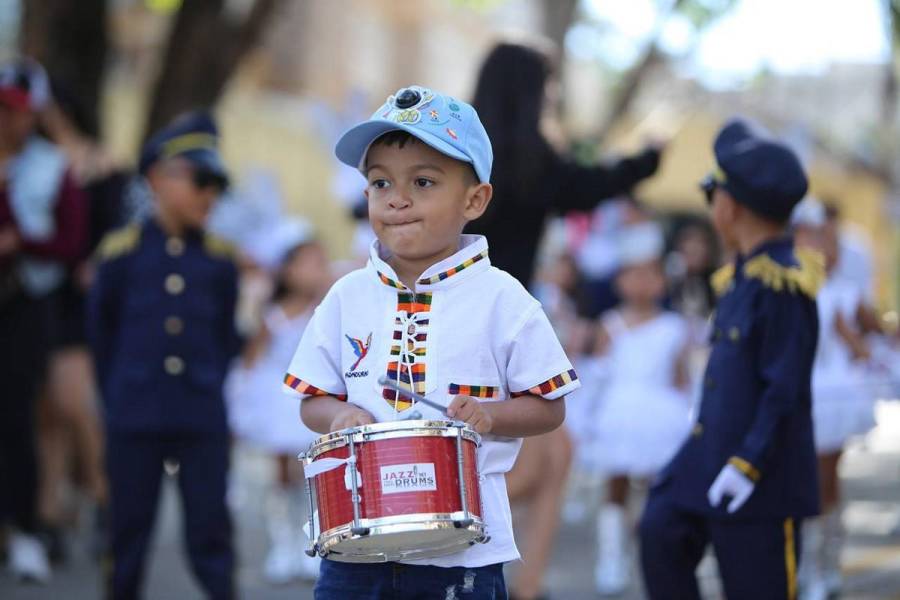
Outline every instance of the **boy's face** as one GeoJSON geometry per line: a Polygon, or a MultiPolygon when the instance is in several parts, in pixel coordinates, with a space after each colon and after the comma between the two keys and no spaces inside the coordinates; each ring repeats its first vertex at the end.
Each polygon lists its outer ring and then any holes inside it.
{"type": "Polygon", "coordinates": [[[483,214],[491,197],[491,186],[477,181],[469,165],[449,157],[415,139],[410,139],[401,147],[397,144],[373,144],[368,152],[366,164],[367,186],[365,192],[367,198],[371,224],[380,242],[398,258],[408,261],[422,261],[426,267],[454,253],[458,250],[458,238],[465,224],[483,214]]]}
{"type": "Polygon", "coordinates": [[[729,193],[720,187],[717,187],[713,192],[711,208],[711,219],[714,227],[724,246],[729,249],[733,249],[737,248],[735,237],[734,226],[740,208],[735,200],[731,197],[729,193]]]}
{"type": "Polygon", "coordinates": [[[205,224],[211,208],[222,191],[218,185],[212,184],[197,185],[195,176],[197,167],[190,161],[184,158],[175,157],[161,161],[150,168],[147,177],[158,203],[159,209],[180,226],[191,228],[202,228],[205,224]]]}

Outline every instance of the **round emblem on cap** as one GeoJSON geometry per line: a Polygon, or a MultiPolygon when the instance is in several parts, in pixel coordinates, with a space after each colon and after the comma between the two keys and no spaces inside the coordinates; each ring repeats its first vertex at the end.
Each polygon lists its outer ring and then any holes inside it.
{"type": "Polygon", "coordinates": [[[421,94],[414,89],[406,88],[397,95],[395,99],[395,106],[400,109],[407,109],[412,107],[419,103],[421,99],[421,94]]]}

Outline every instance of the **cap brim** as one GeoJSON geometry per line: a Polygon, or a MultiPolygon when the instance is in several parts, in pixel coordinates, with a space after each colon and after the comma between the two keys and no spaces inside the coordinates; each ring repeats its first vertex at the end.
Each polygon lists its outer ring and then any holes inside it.
{"type": "Polygon", "coordinates": [[[336,144],[335,154],[340,161],[365,173],[365,158],[370,145],[382,135],[388,132],[397,130],[404,131],[443,154],[460,161],[471,164],[472,160],[461,151],[436,136],[430,134],[426,131],[410,125],[383,120],[365,122],[355,126],[344,133],[336,144]]]}
{"type": "Polygon", "coordinates": [[[175,155],[188,160],[198,167],[225,178],[228,176],[227,170],[218,152],[207,149],[197,149],[175,155]]]}

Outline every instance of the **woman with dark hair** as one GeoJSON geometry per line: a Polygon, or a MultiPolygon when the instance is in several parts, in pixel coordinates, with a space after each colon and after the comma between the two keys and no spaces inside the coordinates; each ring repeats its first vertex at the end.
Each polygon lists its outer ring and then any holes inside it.
{"type": "MultiPolygon", "coordinates": [[[[541,122],[546,109],[553,104],[549,96],[555,85],[549,53],[536,48],[510,43],[501,43],[490,52],[480,71],[473,103],[491,139],[494,157],[491,181],[494,187],[494,199],[483,216],[469,225],[468,231],[485,235],[489,241],[492,263],[528,286],[534,274],[536,255],[547,217],[551,214],[577,210],[590,210],[604,200],[626,192],[637,183],[656,172],[661,152],[654,147],[611,166],[583,167],[559,153],[541,132],[541,122]]],[[[510,501],[528,503],[528,529],[523,558],[526,568],[519,569],[511,586],[510,599],[530,600],[540,597],[544,572],[558,527],[559,514],[572,455],[571,441],[565,427],[550,433],[526,439],[515,466],[506,476],[510,501]]]]}
{"type": "Polygon", "coordinates": [[[528,287],[533,276],[536,254],[548,215],[573,210],[590,210],[604,200],[628,191],[639,182],[655,173],[660,159],[660,148],[649,147],[640,154],[626,158],[613,165],[585,167],[558,153],[541,132],[541,120],[548,105],[548,91],[556,88],[550,54],[537,48],[511,43],[501,43],[490,52],[480,70],[473,103],[490,137],[494,155],[492,178],[494,199],[483,216],[469,225],[468,231],[485,235],[490,245],[492,263],[511,274],[528,287]]]}

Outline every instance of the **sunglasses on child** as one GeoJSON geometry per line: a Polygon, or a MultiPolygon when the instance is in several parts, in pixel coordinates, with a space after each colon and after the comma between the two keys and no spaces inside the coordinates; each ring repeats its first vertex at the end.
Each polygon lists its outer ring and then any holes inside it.
{"type": "Polygon", "coordinates": [[[227,187],[227,179],[215,172],[204,169],[194,169],[191,174],[191,178],[192,182],[197,189],[205,189],[213,187],[220,191],[224,191],[227,187]]]}
{"type": "Polygon", "coordinates": [[[220,174],[207,168],[185,162],[168,162],[163,168],[168,175],[180,178],[189,179],[195,188],[199,190],[203,190],[213,187],[218,191],[224,191],[228,187],[228,182],[227,178],[220,174]]]}
{"type": "Polygon", "coordinates": [[[717,179],[713,174],[709,174],[701,180],[699,186],[700,190],[704,193],[707,205],[712,205],[714,194],[716,189],[723,186],[725,183],[717,179]]]}

